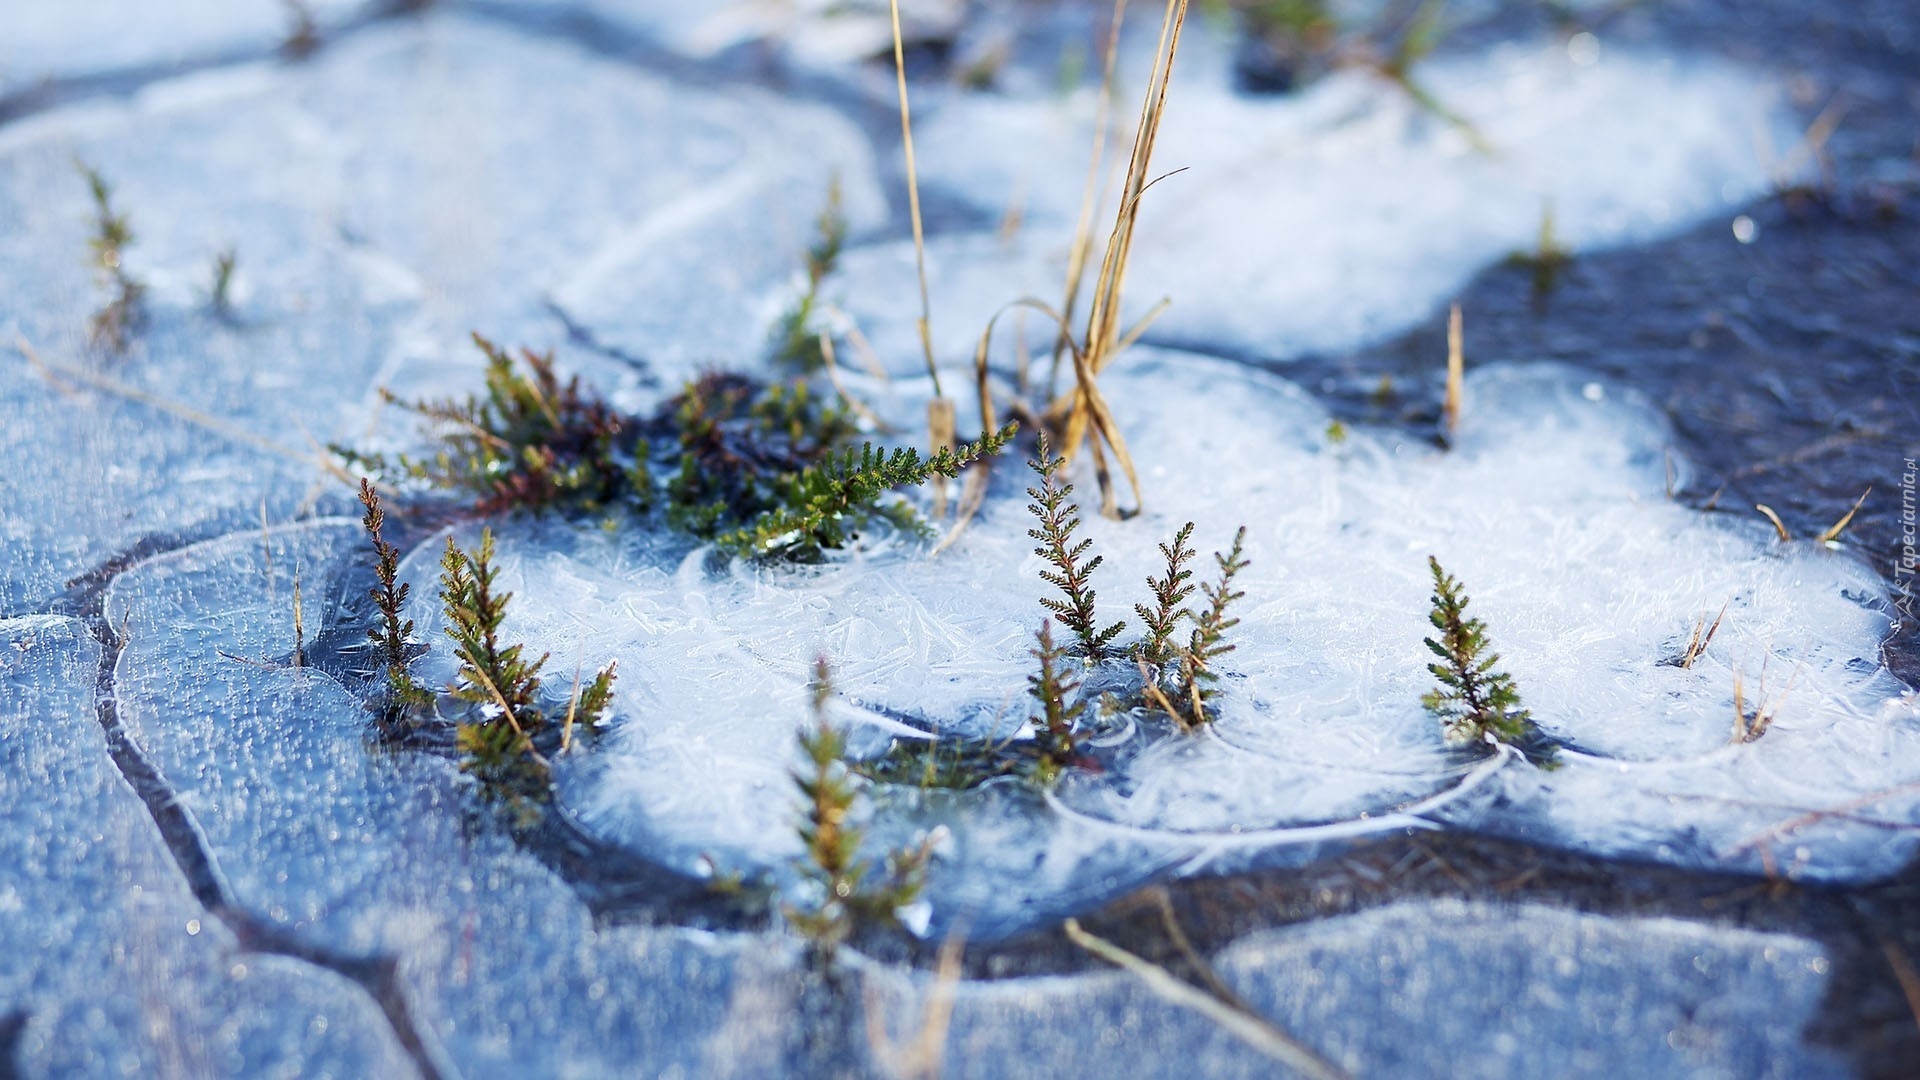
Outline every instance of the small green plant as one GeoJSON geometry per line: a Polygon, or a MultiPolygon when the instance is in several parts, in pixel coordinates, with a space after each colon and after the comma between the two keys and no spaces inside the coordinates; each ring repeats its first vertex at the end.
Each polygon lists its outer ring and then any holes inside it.
{"type": "Polygon", "coordinates": [[[1029,694],[1035,705],[1032,721],[1035,739],[1034,775],[1041,783],[1051,783],[1078,758],[1077,728],[1086,704],[1075,697],[1080,685],[1064,668],[1067,661],[1066,650],[1054,642],[1050,620],[1043,620],[1032,653],[1038,668],[1029,678],[1029,694]]]}
{"type": "Polygon", "coordinates": [[[229,319],[233,312],[232,297],[231,293],[233,278],[237,265],[237,254],[231,246],[217,253],[213,264],[209,297],[209,304],[215,315],[223,319],[229,319]]]}
{"type": "Polygon", "coordinates": [[[492,530],[484,530],[477,550],[466,553],[449,537],[442,563],[442,600],[460,668],[448,694],[468,706],[472,718],[459,723],[456,742],[462,756],[462,769],[480,779],[487,793],[519,805],[545,802],[550,788],[549,754],[568,744],[574,726],[595,733],[609,709],[616,666],[610,663],[577,691],[563,723],[554,723],[541,706],[541,671],[549,656],[527,661],[523,644],[504,644],[499,635],[512,594],[497,592],[492,530]]]}
{"type": "Polygon", "coordinates": [[[816,560],[825,550],[843,546],[865,526],[882,519],[915,533],[926,528],[911,505],[891,497],[898,488],[958,477],[969,465],[1003,450],[1018,428],[1012,422],[969,443],[923,455],[911,448],[884,450],[871,443],[852,444],[858,428],[847,407],[823,400],[804,377],[769,384],[728,372],[711,372],[693,381],[649,420],[618,412],[575,379],[561,382],[550,355],[523,349],[516,358],[476,334],[475,341],[488,358],[486,396],[460,400],[401,402],[388,392],[386,399],[423,418],[440,439],[441,450],[429,458],[365,454],[338,445],[331,448],[349,464],[400,484],[470,494],[481,514],[513,511],[591,513],[617,508],[643,514],[662,502],[667,524],[737,555],[759,559],[816,560]],[[656,465],[668,478],[656,483],[656,465]]]}
{"type": "Polygon", "coordinates": [[[521,509],[538,512],[551,509],[592,512],[620,504],[643,506],[651,490],[644,461],[632,456],[624,419],[596,395],[583,389],[577,376],[563,383],[555,372],[553,356],[522,348],[518,365],[509,353],[477,334],[472,339],[487,357],[486,396],[456,400],[404,402],[384,390],[383,399],[419,416],[440,432],[443,449],[429,460],[365,455],[337,446],[332,448],[352,466],[360,466],[379,475],[472,494],[482,514],[521,509]]]}
{"type": "Polygon", "coordinates": [[[781,483],[781,505],[763,514],[744,527],[720,536],[721,549],[752,557],[782,556],[798,558],[814,558],[824,549],[841,547],[861,526],[882,517],[909,531],[922,527],[917,513],[908,504],[886,501],[884,497],[900,487],[923,485],[935,477],[954,479],[970,464],[998,453],[1012,438],[1018,426],[1010,422],[1003,429],[955,449],[944,448],[924,459],[914,448],[898,448],[888,453],[867,442],[857,452],[850,447],[816,465],[811,466],[781,483]]]}
{"type": "Polygon", "coordinates": [[[89,324],[90,338],[95,345],[119,354],[126,350],[133,334],[145,323],[145,284],[129,272],[125,265],[125,250],[133,244],[135,237],[127,217],[114,208],[110,185],[96,169],[81,163],[79,168],[89,187],[95,214],[94,231],[88,242],[96,277],[112,291],[107,303],[92,315],[89,324]]]}
{"type": "Polygon", "coordinates": [[[1091,538],[1073,539],[1080,522],[1078,507],[1072,500],[1073,486],[1060,477],[1066,461],[1053,455],[1043,431],[1035,459],[1028,464],[1040,477],[1040,487],[1026,489],[1033,501],[1028,509],[1039,522],[1028,534],[1041,544],[1033,550],[1053,567],[1040,573],[1043,580],[1059,589],[1065,598],[1044,597],[1040,603],[1077,637],[1082,651],[1090,658],[1103,657],[1113,639],[1125,628],[1124,620],[1102,628],[1098,626],[1095,607],[1096,595],[1088,579],[1101,564],[1104,556],[1085,558],[1093,542],[1091,538]]]}
{"type": "Polygon", "coordinates": [[[320,47],[321,39],[318,24],[306,0],[282,0],[288,22],[288,28],[281,46],[282,53],[290,59],[302,59],[310,55],[320,47]]]}
{"type": "Polygon", "coordinates": [[[1441,662],[1428,664],[1440,686],[1421,697],[1424,707],[1441,721],[1447,741],[1456,745],[1489,747],[1501,744],[1516,749],[1537,765],[1551,767],[1556,751],[1524,709],[1512,677],[1496,668],[1500,657],[1489,648],[1484,621],[1465,615],[1469,600],[1459,583],[1430,555],[1429,562],[1434,584],[1430,621],[1441,637],[1424,641],[1441,662]]]}
{"type": "Polygon", "coordinates": [[[719,539],[780,508],[786,501],[785,483],[805,470],[821,463],[858,431],[847,409],[821,399],[804,378],[769,385],[736,373],[710,372],[687,384],[652,428],[672,428],[677,461],[677,467],[665,490],[668,524],[704,539],[719,539]]]}
{"type": "Polygon", "coordinates": [[[1179,684],[1188,707],[1185,719],[1190,727],[1210,721],[1208,706],[1212,699],[1212,687],[1220,680],[1214,662],[1237,646],[1225,641],[1226,633],[1238,625],[1240,620],[1227,614],[1229,607],[1245,595],[1233,589],[1234,578],[1249,564],[1243,553],[1246,527],[1242,525],[1236,532],[1230,551],[1226,555],[1215,554],[1219,575],[1214,584],[1203,583],[1199,588],[1208,601],[1206,608],[1193,616],[1194,626],[1188,644],[1179,654],[1179,684]]]}
{"type": "Polygon", "coordinates": [[[1543,205],[1541,220],[1535,249],[1530,252],[1516,252],[1508,257],[1508,264],[1526,269],[1530,272],[1533,298],[1536,305],[1543,304],[1556,289],[1563,273],[1572,262],[1573,254],[1558,240],[1555,215],[1551,203],[1543,205]]]}
{"type": "Polygon", "coordinates": [[[1166,577],[1158,579],[1149,576],[1147,583],[1154,596],[1155,606],[1150,608],[1143,604],[1135,604],[1135,610],[1145,626],[1146,634],[1135,650],[1139,658],[1156,667],[1163,665],[1174,658],[1177,646],[1172,637],[1181,620],[1189,615],[1183,604],[1193,594],[1192,571],[1185,566],[1196,554],[1188,544],[1195,524],[1189,521],[1177,532],[1171,544],[1163,543],[1158,546],[1166,562],[1166,577]]]}
{"type": "Polygon", "coordinates": [[[863,830],[853,821],[860,792],[853,775],[844,762],[845,737],[826,714],[832,692],[829,669],[824,658],[817,661],[812,691],[813,724],[798,735],[806,765],[792,774],[802,801],[797,830],[806,853],[797,866],[811,887],[805,900],[784,906],[785,917],[807,937],[817,951],[827,957],[860,925],[897,923],[898,911],[915,900],[923,887],[932,842],[893,851],[885,859],[884,872],[875,876],[871,863],[862,858],[863,830]]]}
{"type": "Polygon", "coordinates": [[[1228,614],[1229,608],[1245,594],[1233,588],[1234,579],[1249,564],[1243,553],[1246,527],[1238,529],[1229,553],[1213,555],[1220,574],[1215,582],[1198,586],[1208,605],[1200,611],[1175,606],[1192,594],[1193,586],[1185,584],[1192,574],[1183,567],[1193,554],[1184,544],[1192,527],[1191,522],[1178,533],[1172,545],[1160,545],[1169,569],[1166,580],[1148,579],[1162,603],[1158,611],[1139,609],[1149,625],[1149,636],[1134,650],[1142,681],[1141,691],[1146,701],[1190,732],[1212,721],[1213,688],[1220,679],[1214,662],[1236,648],[1225,640],[1226,633],[1238,625],[1239,619],[1228,614]],[[1183,618],[1194,623],[1186,643],[1172,641],[1172,631],[1183,618]]]}
{"type": "Polygon", "coordinates": [[[381,616],[381,625],[369,630],[368,637],[380,653],[385,665],[385,691],[378,715],[379,728],[390,737],[401,736],[433,702],[433,694],[415,680],[410,671],[410,661],[425,648],[414,641],[414,622],[403,615],[411,586],[397,581],[400,553],[397,547],[387,542],[383,536],[384,507],[370,480],[362,477],[359,497],[366,510],[362,523],[375,554],[375,586],[368,592],[381,616]]]}
{"type": "Polygon", "coordinates": [[[826,358],[821,348],[815,320],[821,285],[834,269],[846,241],[848,224],[843,208],[842,187],[836,174],[830,181],[825,204],[816,222],[816,238],[805,257],[806,288],[794,306],[780,319],[775,354],[776,361],[802,372],[813,372],[824,366],[826,358]]]}

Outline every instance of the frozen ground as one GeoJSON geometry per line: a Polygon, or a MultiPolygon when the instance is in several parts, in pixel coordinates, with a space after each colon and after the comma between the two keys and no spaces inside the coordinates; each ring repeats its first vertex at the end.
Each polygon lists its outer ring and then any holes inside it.
{"type": "MultiPolygon", "coordinates": [[[[816,568],[729,567],[673,538],[498,521],[513,633],[553,651],[555,671],[621,661],[613,731],[560,763],[560,814],[603,859],[650,867],[674,908],[499,831],[443,756],[371,749],[352,683],[367,558],[346,488],[322,466],[326,442],[407,447],[414,435],[376,396],[466,393],[479,367],[465,333],[547,347],[630,409],[647,406],[705,365],[758,366],[831,177],[842,187],[855,242],[824,293],[892,377],[847,371],[848,386],[909,431],[924,412],[898,162],[874,52],[880,6],[724,5],[695,19],[661,4],[527,0],[397,18],[351,4],[314,6],[332,40],[301,64],[273,57],[283,8],[206,0],[149,29],[145,6],[27,2],[0,25],[0,726],[0,1073],[433,1074],[889,1072],[936,991],[927,966],[855,957],[837,989],[807,971],[792,933],[699,914],[704,868],[790,876],[793,745],[813,656],[833,658],[842,718],[868,753],[890,735],[1017,730],[1040,592],[1018,462],[1000,462],[984,513],[949,551],[878,533],[816,568]],[[121,358],[87,345],[89,208],[75,158],[106,175],[136,234],[127,265],[150,284],[148,323],[121,358]],[[210,310],[212,260],[230,246],[240,265],[231,315],[210,310]]],[[[1218,725],[1189,738],[1139,716],[1110,725],[1115,767],[1037,795],[1010,781],[963,794],[876,789],[870,825],[880,841],[945,827],[918,927],[930,943],[965,927],[991,976],[996,940],[1037,933],[1149,884],[1317,870],[1378,839],[1487,833],[1605,868],[1645,863],[1746,886],[1784,878],[1835,905],[1910,866],[1920,811],[1920,705],[1882,656],[1901,616],[1884,572],[1847,544],[1779,543],[1765,520],[1685,504],[1694,453],[1635,375],[1474,348],[1461,437],[1438,450],[1429,419],[1345,426],[1290,366],[1309,354],[1361,352],[1419,326],[1486,268],[1536,245],[1544,213],[1570,252],[1662,244],[1729,221],[1809,169],[1788,153],[1803,124],[1780,71],[1628,31],[1595,50],[1536,32],[1464,46],[1432,63],[1427,84],[1493,145],[1489,155],[1377,77],[1343,73],[1284,99],[1238,94],[1220,28],[1198,28],[1177,79],[1159,170],[1187,169],[1150,192],[1129,310],[1174,304],[1104,383],[1143,470],[1145,514],[1086,525],[1107,559],[1095,583],[1111,618],[1143,599],[1157,544],[1190,519],[1203,554],[1249,526],[1248,595],[1218,725]],[[1543,729],[1566,746],[1559,771],[1450,753],[1421,707],[1428,553],[1461,576],[1543,729]],[[1726,608],[1724,625],[1693,668],[1671,665],[1695,623],[1726,608]],[[1734,742],[1735,688],[1774,722],[1756,743],[1734,742]]],[[[1506,901],[1484,887],[1464,901],[1417,896],[1235,936],[1212,959],[1240,995],[1339,1066],[1365,1075],[1528,1074],[1822,1075],[1875,1066],[1808,1038],[1856,951],[1909,940],[1899,923],[1836,939],[1819,919],[1742,923],[1506,901]]],[[[924,80],[920,170],[934,196],[933,331],[957,384],[981,324],[1009,299],[1059,294],[1094,103],[1015,66],[1001,91],[924,80]]],[[[1264,1074],[1271,1063],[1205,1020],[1058,944],[1057,971],[963,982],[945,1047],[950,1072],[1264,1074]]],[[[441,538],[418,530],[407,565],[431,681],[451,674],[432,586],[441,538]]],[[[992,10],[913,4],[915,37],[979,41],[992,10]]],[[[1013,382],[1012,319],[996,371],[1013,382]]]]}

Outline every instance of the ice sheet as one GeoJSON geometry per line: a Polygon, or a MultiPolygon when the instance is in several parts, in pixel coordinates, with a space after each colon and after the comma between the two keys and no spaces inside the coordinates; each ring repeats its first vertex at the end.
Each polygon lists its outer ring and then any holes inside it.
{"type": "MultiPolygon", "coordinates": [[[[1144,468],[1147,512],[1122,524],[1088,516],[1086,531],[1107,559],[1095,583],[1110,619],[1145,598],[1158,543],[1189,519],[1202,552],[1224,547],[1239,523],[1249,525],[1244,605],[1217,725],[1187,737],[1141,718],[1113,772],[1068,777],[1044,811],[1001,790],[923,800],[887,794],[889,838],[942,823],[954,834],[930,894],[945,916],[1018,922],[1082,897],[1089,866],[1204,866],[1221,857],[1297,857],[1322,840],[1424,821],[1535,836],[1550,843],[1728,870],[1791,864],[1794,873],[1852,881],[1892,871],[1910,852],[1916,793],[1882,795],[1920,779],[1920,708],[1878,659],[1889,611],[1883,584],[1855,557],[1808,542],[1780,545],[1759,515],[1703,515],[1666,497],[1668,468],[1685,475],[1658,416],[1630,391],[1551,366],[1481,368],[1470,376],[1462,432],[1450,452],[1408,433],[1355,431],[1334,443],[1325,411],[1285,380],[1193,355],[1143,349],[1107,379],[1113,406],[1144,468]],[[1543,774],[1518,761],[1472,763],[1449,753],[1424,709],[1430,552],[1460,577],[1543,730],[1569,747],[1561,770],[1543,774]],[[1774,726],[1750,745],[1733,742],[1736,680],[1750,712],[1765,703],[1774,726]],[[1728,611],[1704,656],[1688,670],[1674,665],[1696,623],[1728,611]],[[1802,817],[1864,799],[1871,805],[1830,821],[1802,817]]],[[[691,868],[702,852],[780,876],[795,853],[789,769],[811,660],[834,659],[841,720],[871,734],[941,731],[1013,734],[1025,717],[1024,683],[1041,592],[1017,466],[1005,460],[983,516],[942,556],[899,537],[878,537],[818,567],[705,569],[703,553],[663,543],[509,526],[501,537],[502,584],[519,594],[508,625],[572,666],[621,661],[616,731],[564,784],[566,804],[600,834],[691,868]]],[[[420,625],[435,627],[426,548],[410,562],[420,625]]],[[[919,401],[899,382],[885,407],[912,417],[919,401]]],[[[452,675],[443,653],[422,662],[436,682],[452,675]]]]}
{"type": "MultiPolygon", "coordinates": [[[[1513,254],[1536,253],[1549,214],[1556,248],[1573,253],[1669,236],[1717,213],[1730,217],[1791,169],[1797,138],[1771,75],[1712,60],[1608,48],[1589,64],[1558,44],[1508,43],[1478,55],[1431,60],[1415,71],[1423,87],[1470,124],[1487,149],[1380,77],[1357,69],[1339,72],[1295,95],[1251,97],[1233,91],[1229,68],[1202,36],[1178,63],[1152,165],[1158,183],[1144,196],[1127,295],[1129,323],[1165,297],[1172,305],[1151,327],[1150,340],[1234,356],[1277,359],[1362,345],[1404,331],[1463,288],[1474,273],[1513,254]]],[[[1004,304],[1027,295],[1058,305],[1093,139],[1095,94],[1087,89],[1070,96],[968,92],[928,101],[918,109],[916,140],[922,184],[973,205],[989,222],[1015,215],[1017,232],[948,233],[931,240],[928,256],[937,347],[943,363],[966,363],[984,323],[1004,304]]],[[[893,371],[912,371],[919,355],[913,325],[896,313],[918,309],[909,246],[903,241],[851,250],[827,295],[843,305],[893,371]]],[[[1117,159],[1093,233],[1095,267],[1108,236],[1144,73],[1122,84],[1108,157],[1117,159]]],[[[1027,324],[1038,341],[1052,332],[1037,316],[1027,324]]]]}

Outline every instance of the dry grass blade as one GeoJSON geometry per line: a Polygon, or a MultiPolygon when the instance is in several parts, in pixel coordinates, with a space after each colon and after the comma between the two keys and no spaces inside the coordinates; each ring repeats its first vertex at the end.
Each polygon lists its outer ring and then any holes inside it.
{"type": "MultiPolygon", "coordinates": [[[[822,332],[817,337],[821,353],[823,369],[841,402],[863,422],[878,432],[887,433],[893,431],[865,401],[850,393],[842,382],[837,359],[837,351],[830,333],[822,332]]],[[[994,426],[984,430],[998,430],[994,426]]]]}
{"type": "Polygon", "coordinates": [[[1796,667],[1786,686],[1776,696],[1769,696],[1766,689],[1766,662],[1763,661],[1759,682],[1758,696],[1751,714],[1747,710],[1742,680],[1737,667],[1734,673],[1735,680],[1734,695],[1735,718],[1732,743],[1753,743],[1766,734],[1777,715],[1782,700],[1791,693],[1804,667],[1804,663],[1796,667]]]}
{"type": "Polygon", "coordinates": [[[1451,436],[1457,431],[1462,407],[1464,392],[1464,377],[1463,318],[1461,306],[1456,302],[1450,309],[1447,340],[1448,344],[1447,373],[1443,413],[1446,433],[1451,436]]]}
{"type": "Polygon", "coordinates": [[[1755,509],[1766,517],[1773,524],[1780,542],[1790,542],[1791,536],[1778,514],[1770,507],[1764,504],[1756,504],[1755,509]]]}
{"type": "Polygon", "coordinates": [[[1183,728],[1187,726],[1186,718],[1167,696],[1153,676],[1152,668],[1142,659],[1138,664],[1145,697],[1150,705],[1164,712],[1179,725],[1183,728]]]}
{"type": "MultiPolygon", "coordinates": [[[[1074,315],[1092,243],[1093,220],[1100,202],[1107,130],[1110,118],[1121,29],[1123,25],[1126,0],[1115,0],[1103,65],[1103,74],[1096,112],[1092,153],[1085,182],[1080,210],[1069,255],[1061,320],[1063,324],[1055,347],[1053,360],[1055,376],[1061,359],[1074,341],[1069,325],[1074,315]]],[[[1053,394],[1054,383],[1050,380],[1048,394],[1053,394]]]]}
{"type": "Polygon", "coordinates": [[[1916,1027],[1920,1029],[1920,976],[1897,944],[1890,940],[1883,940],[1881,944],[1886,957],[1905,998],[1916,1027]]]}
{"type": "Polygon", "coordinates": [[[930,302],[925,264],[925,245],[905,67],[904,48],[898,0],[890,0],[891,25],[904,154],[909,196],[909,208],[914,241],[921,310],[917,326],[925,360],[936,398],[942,396],[930,331],[930,302]]]}
{"type": "Polygon", "coordinates": [[[1187,0],[1168,0],[1155,57],[1155,66],[1148,82],[1120,205],[1097,279],[1084,346],[1096,375],[1109,361],[1118,337],[1118,319],[1141,200],[1148,183],[1151,158],[1162,118],[1174,60],[1187,13],[1187,0]]]}
{"type": "Polygon", "coordinates": [[[1165,969],[1083,929],[1077,919],[1068,918],[1063,925],[1064,933],[1075,945],[1139,978],[1154,995],[1168,1002],[1199,1013],[1251,1047],[1315,1080],[1331,1080],[1349,1075],[1308,1050],[1268,1020],[1227,1003],[1173,975],[1165,969]]]}
{"type": "Polygon", "coordinates": [[[1839,537],[1850,524],[1872,490],[1870,485],[1845,515],[1831,527],[1820,535],[1819,540],[1824,544],[1833,544],[1837,542],[1839,537]]]}
{"type": "MultiPolygon", "coordinates": [[[[1061,455],[1070,461],[1089,437],[1093,437],[1096,466],[1103,466],[1102,441],[1127,476],[1136,510],[1142,502],[1141,486],[1129,450],[1097,386],[1097,376],[1120,350],[1122,337],[1119,321],[1128,266],[1143,194],[1151,184],[1150,162],[1164,112],[1174,62],[1188,10],[1188,0],[1167,0],[1153,69],[1144,98],[1120,202],[1094,286],[1092,302],[1081,347],[1074,352],[1075,389],[1048,411],[1061,434],[1061,455]]],[[[1120,516],[1110,476],[1098,467],[1103,515],[1120,516]]],[[[1070,286],[1084,273],[1084,263],[1070,277],[1070,286]]]]}
{"type": "Polygon", "coordinates": [[[975,350],[974,365],[982,418],[982,431],[995,431],[999,428],[997,411],[994,406],[990,386],[989,357],[993,336],[1000,318],[1011,311],[1038,311],[1056,324],[1060,331],[1060,347],[1077,357],[1080,350],[1072,337],[1066,315],[1043,300],[1029,296],[1010,301],[994,313],[984,328],[975,350]]]}
{"type": "MultiPolygon", "coordinates": [[[[1780,839],[1800,829],[1831,817],[1844,817],[1868,806],[1910,793],[1920,792],[1920,779],[1876,791],[1830,808],[1811,811],[1745,838],[1734,850],[1740,852],[1772,840],[1780,839]]],[[[1920,826],[1901,826],[1908,828],[1920,828],[1920,826]]]]}
{"type": "Polygon", "coordinates": [[[232,442],[252,447],[276,456],[318,468],[350,486],[357,486],[357,479],[325,455],[308,455],[255,434],[233,423],[99,374],[44,360],[24,336],[16,336],[15,348],[45,378],[58,389],[62,380],[102,391],[129,401],[156,409],[232,442]]]}
{"type": "Polygon", "coordinates": [[[296,567],[293,580],[292,609],[295,643],[291,664],[294,668],[306,667],[305,654],[305,641],[301,578],[298,568],[296,567]]]}
{"type": "Polygon", "coordinates": [[[863,993],[869,1045],[886,1075],[904,1078],[939,1077],[951,1019],[955,993],[963,974],[961,964],[965,942],[965,931],[957,928],[942,944],[937,957],[935,979],[922,1012],[920,1030],[904,1048],[894,1043],[886,1031],[880,1014],[878,997],[869,981],[863,993]]]}
{"type": "Polygon", "coordinates": [[[1731,603],[1731,598],[1722,608],[1709,627],[1703,614],[1697,622],[1687,645],[1682,654],[1677,666],[1683,669],[1690,669],[1705,652],[1718,630],[1731,603]]]}

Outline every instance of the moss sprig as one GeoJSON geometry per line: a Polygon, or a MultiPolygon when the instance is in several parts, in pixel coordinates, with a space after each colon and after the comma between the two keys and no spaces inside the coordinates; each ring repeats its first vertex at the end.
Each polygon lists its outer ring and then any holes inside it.
{"type": "Polygon", "coordinates": [[[1180,654],[1181,683],[1190,710],[1189,719],[1194,726],[1211,720],[1207,709],[1220,676],[1214,662],[1237,647],[1225,640],[1225,634],[1239,624],[1239,618],[1228,614],[1229,608],[1246,594],[1233,588],[1234,578],[1249,565],[1244,555],[1245,525],[1236,531],[1229,553],[1214,556],[1219,573],[1215,582],[1201,584],[1200,589],[1208,602],[1207,607],[1193,617],[1195,623],[1187,646],[1180,654]]]}
{"type": "Polygon", "coordinates": [[[912,506],[883,499],[898,488],[923,485],[935,477],[954,479],[970,464],[998,453],[1012,439],[1018,425],[1011,423],[959,448],[943,448],[924,459],[915,448],[898,448],[888,452],[866,442],[857,451],[850,447],[786,479],[781,483],[781,504],[746,525],[719,538],[721,549],[751,557],[783,556],[802,559],[816,557],[824,549],[842,547],[856,530],[880,518],[912,531],[924,528],[912,506]]]}
{"type": "Polygon", "coordinates": [[[1440,637],[1424,639],[1426,645],[1440,660],[1428,666],[1440,686],[1422,696],[1422,705],[1442,722],[1446,740],[1454,745],[1488,747],[1504,744],[1519,751],[1537,765],[1551,766],[1556,750],[1540,731],[1523,705],[1512,677],[1497,668],[1500,658],[1491,648],[1483,621],[1465,614],[1469,600],[1459,582],[1430,555],[1429,563],[1434,585],[1429,619],[1440,637]]]}

